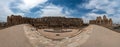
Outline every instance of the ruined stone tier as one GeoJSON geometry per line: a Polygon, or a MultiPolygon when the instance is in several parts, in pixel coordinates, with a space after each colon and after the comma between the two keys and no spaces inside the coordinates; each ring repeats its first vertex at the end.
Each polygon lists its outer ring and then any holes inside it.
{"type": "Polygon", "coordinates": [[[83,25],[83,20],[80,18],[72,18],[58,17],[49,17],[35,18],[30,18],[24,17],[17,15],[19,16],[12,15],[10,16],[8,16],[7,19],[7,25],[9,26],[21,24],[30,24],[34,26],[34,27],[41,28],[57,28],[55,27],[64,28],[75,28],[79,27],[83,25]]]}
{"type": "Polygon", "coordinates": [[[91,20],[90,19],[89,24],[94,24],[101,25],[107,27],[108,27],[112,26],[112,22],[113,23],[111,18],[109,19],[104,15],[102,19],[100,16],[95,19],[97,20],[91,20]]]}

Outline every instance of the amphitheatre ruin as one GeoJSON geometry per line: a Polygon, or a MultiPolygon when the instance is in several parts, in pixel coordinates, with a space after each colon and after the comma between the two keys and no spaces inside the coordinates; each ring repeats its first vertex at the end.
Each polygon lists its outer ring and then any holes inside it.
{"type": "Polygon", "coordinates": [[[93,20],[89,20],[89,23],[87,24],[83,22],[85,21],[81,18],[74,18],[58,17],[47,17],[35,18],[23,17],[19,15],[12,15],[7,17],[7,22],[3,23],[0,23],[0,26],[1,28],[4,27],[3,29],[0,29],[0,47],[120,47],[120,40],[119,42],[120,38],[120,34],[114,31],[108,28],[113,26],[113,23],[112,18],[108,18],[104,15],[105,16],[101,17],[100,16],[93,20]]]}
{"type": "MultiPolygon", "coordinates": [[[[85,25],[84,20],[81,18],[73,18],[59,17],[49,17],[35,18],[23,17],[19,15],[12,15],[7,17],[7,22],[3,25],[6,26],[10,26],[22,24],[30,24],[35,27],[40,29],[41,28],[78,28],[84,25],[85,25]]],[[[99,16],[100,17],[98,17],[94,20],[90,20],[88,25],[91,24],[95,24],[103,26],[108,27],[112,26],[112,22],[113,22],[111,18],[109,20],[104,14],[103,18],[99,16]]]]}

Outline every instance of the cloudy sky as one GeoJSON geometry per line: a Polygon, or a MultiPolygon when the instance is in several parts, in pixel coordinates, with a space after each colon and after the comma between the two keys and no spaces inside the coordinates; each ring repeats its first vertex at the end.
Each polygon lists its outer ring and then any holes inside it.
{"type": "Polygon", "coordinates": [[[95,17],[100,16],[106,15],[107,16],[110,18],[113,18],[114,23],[120,23],[120,2],[119,4],[120,0],[1,0],[0,3],[0,21],[6,21],[6,17],[12,14],[21,15],[25,17],[31,17],[35,18],[47,16],[62,16],[69,17],[82,18],[86,20],[84,21],[86,21],[90,19],[95,19],[95,17]]]}

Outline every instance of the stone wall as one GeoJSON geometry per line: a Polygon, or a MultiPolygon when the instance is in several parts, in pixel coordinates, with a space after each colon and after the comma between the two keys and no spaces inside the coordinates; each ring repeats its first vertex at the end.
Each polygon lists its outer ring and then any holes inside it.
{"type": "Polygon", "coordinates": [[[74,28],[79,27],[83,25],[83,20],[80,18],[72,18],[58,17],[49,17],[35,18],[31,18],[23,17],[19,15],[10,15],[12,16],[8,16],[7,19],[7,25],[9,26],[21,24],[30,24],[34,26],[34,27],[41,28],[54,28],[58,27],[63,28],[74,28]]]}
{"type": "MultiPolygon", "coordinates": [[[[51,28],[52,27],[53,28],[53,27],[69,28],[69,27],[79,27],[82,26],[83,23],[83,20],[79,18],[65,18],[63,17],[62,19],[61,17],[44,17],[45,18],[37,19],[37,20],[41,20],[41,21],[39,21],[36,24],[34,24],[34,26],[39,26],[40,25],[45,27],[50,27],[51,28]]],[[[35,22],[34,23],[35,23],[35,22]]]]}
{"type": "Polygon", "coordinates": [[[33,18],[21,17],[23,16],[17,15],[10,15],[12,16],[8,16],[7,19],[7,24],[8,26],[21,24],[31,24],[33,22],[33,18]]]}
{"type": "Polygon", "coordinates": [[[2,29],[6,27],[6,22],[0,22],[0,29],[2,29]]]}
{"type": "Polygon", "coordinates": [[[24,21],[21,20],[23,20],[21,16],[17,16],[11,15],[12,16],[8,16],[7,19],[7,24],[10,25],[15,25],[20,24],[24,21]]]}
{"type": "Polygon", "coordinates": [[[113,22],[111,18],[109,19],[104,15],[102,19],[100,16],[95,19],[97,20],[91,20],[90,19],[89,24],[95,24],[107,27],[113,26],[112,25],[113,22]]]}
{"type": "Polygon", "coordinates": [[[0,27],[2,27],[2,23],[0,21],[0,27]]]}

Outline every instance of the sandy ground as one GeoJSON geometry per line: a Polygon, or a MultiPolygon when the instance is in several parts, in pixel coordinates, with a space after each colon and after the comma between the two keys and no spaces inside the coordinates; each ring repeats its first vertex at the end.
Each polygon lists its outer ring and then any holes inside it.
{"type": "Polygon", "coordinates": [[[81,47],[120,47],[120,33],[118,33],[116,32],[103,27],[95,25],[92,25],[93,29],[93,31],[90,36],[91,37],[87,40],[88,41],[83,44],[84,45],[78,46],[81,47]]]}
{"type": "Polygon", "coordinates": [[[72,30],[72,32],[60,33],[59,32],[60,36],[58,36],[54,35],[59,33],[44,32],[42,31],[47,30],[52,30],[50,29],[42,29],[36,30],[35,28],[28,26],[24,26],[24,31],[25,31],[27,36],[29,39],[31,43],[34,47],[76,47],[80,45],[81,45],[86,42],[86,41],[89,37],[90,32],[91,34],[92,28],[90,26],[81,30],[77,29],[78,30],[72,29],[64,29],[67,30],[72,30]],[[57,39],[65,38],[59,41],[53,40],[54,39],[56,38],[57,39]],[[71,35],[75,37],[70,37],[71,35]],[[44,37],[44,36],[48,36],[49,37],[44,37]]]}
{"type": "MultiPolygon", "coordinates": [[[[51,39],[63,39],[67,37],[73,37],[78,34],[82,32],[83,31],[79,31],[79,29],[64,29],[67,30],[71,30],[71,32],[58,33],[48,32],[43,31],[46,30],[53,30],[51,29],[41,29],[37,31],[42,34],[44,36],[51,39]],[[59,34],[59,36],[56,36],[56,34],[59,34]]],[[[62,30],[62,29],[61,28],[61,30],[62,30]]]]}
{"type": "Polygon", "coordinates": [[[31,45],[28,40],[28,39],[25,34],[23,28],[24,25],[19,25],[15,26],[1,30],[0,31],[0,47],[31,47],[31,45]]]}
{"type": "Polygon", "coordinates": [[[64,37],[64,39],[60,41],[55,41],[51,39],[46,38],[46,37],[43,36],[49,36],[51,37],[49,38],[56,38],[53,33],[49,33],[45,34],[46,33],[42,32],[44,30],[37,30],[33,27],[29,26],[31,25],[21,24],[23,25],[18,25],[14,26],[1,30],[0,31],[0,47],[120,47],[120,33],[118,33],[114,31],[108,29],[97,25],[91,25],[79,31],[78,32],[78,33],[74,30],[75,29],[72,30],[76,32],[71,33],[73,32],[64,35],[65,34],[59,34],[63,36],[59,36],[61,37],[64,37]],[[78,34],[76,35],[74,37],[70,37],[69,38],[70,34],[78,34]],[[52,36],[49,35],[52,34],[54,35],[52,36]],[[79,33],[80,32],[82,31],[82,33],[79,33]]]}

